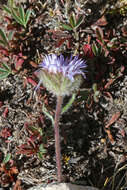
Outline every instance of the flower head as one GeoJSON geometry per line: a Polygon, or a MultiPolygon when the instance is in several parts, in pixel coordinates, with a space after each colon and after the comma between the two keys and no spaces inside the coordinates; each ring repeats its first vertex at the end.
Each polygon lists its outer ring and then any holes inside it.
{"type": "Polygon", "coordinates": [[[57,96],[59,96],[57,95],[63,96],[71,94],[74,90],[78,89],[80,85],[82,80],[82,75],[85,79],[85,75],[83,69],[87,67],[86,66],[85,62],[81,59],[78,58],[78,56],[71,56],[70,58],[66,58],[66,60],[63,55],[58,56],[54,54],[52,54],[46,56],[43,61],[39,66],[41,68],[36,72],[38,73],[37,76],[39,77],[40,81],[38,85],[39,86],[42,82],[47,89],[57,96]]]}

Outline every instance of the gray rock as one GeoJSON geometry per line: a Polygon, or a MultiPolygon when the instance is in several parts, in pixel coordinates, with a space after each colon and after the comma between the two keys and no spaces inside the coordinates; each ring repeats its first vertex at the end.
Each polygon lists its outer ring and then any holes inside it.
{"type": "Polygon", "coordinates": [[[29,188],[29,190],[99,190],[99,189],[92,187],[88,186],[74,185],[76,184],[66,183],[59,183],[57,184],[50,184],[43,186],[45,185],[34,186],[36,187],[29,188]]]}

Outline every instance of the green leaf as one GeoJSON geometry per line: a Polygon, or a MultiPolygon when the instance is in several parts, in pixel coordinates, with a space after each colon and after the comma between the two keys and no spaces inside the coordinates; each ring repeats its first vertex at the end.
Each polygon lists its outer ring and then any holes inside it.
{"type": "Polygon", "coordinates": [[[3,68],[0,68],[0,73],[1,71],[0,76],[0,80],[4,79],[8,77],[8,75],[12,73],[10,67],[6,64],[4,63],[2,64],[3,68]]]}
{"type": "Polygon", "coordinates": [[[8,39],[9,41],[12,40],[14,32],[15,31],[10,31],[8,35],[8,39]]]}
{"type": "Polygon", "coordinates": [[[5,5],[3,7],[3,11],[4,9],[7,13],[11,14],[11,11],[9,7],[5,5]]]}
{"type": "Polygon", "coordinates": [[[7,70],[2,68],[0,68],[0,72],[7,72],[7,70]]]}
{"type": "Polygon", "coordinates": [[[103,49],[101,45],[99,45],[98,50],[98,54],[99,56],[102,52],[102,48],[103,49]]]}
{"type": "Polygon", "coordinates": [[[2,80],[6,78],[7,78],[10,73],[6,72],[5,72],[1,74],[0,75],[0,80],[2,80]]]}
{"type": "Polygon", "coordinates": [[[20,19],[23,20],[21,21],[25,23],[25,18],[24,9],[21,5],[18,10],[20,17],[20,19]]]}
{"type": "Polygon", "coordinates": [[[42,110],[47,117],[51,120],[52,124],[53,126],[54,124],[54,120],[53,116],[49,113],[43,103],[43,107],[42,110]]]}
{"type": "Polygon", "coordinates": [[[6,45],[4,41],[2,40],[0,40],[0,44],[5,45],[6,45]]]}
{"type": "Polygon", "coordinates": [[[9,66],[6,64],[4,63],[2,64],[5,69],[10,72],[11,72],[11,70],[9,66]]]}
{"type": "Polygon", "coordinates": [[[3,162],[4,163],[8,163],[9,162],[11,158],[11,154],[9,152],[4,159],[3,162]]]}
{"type": "Polygon", "coordinates": [[[39,147],[40,152],[44,153],[48,152],[47,151],[44,147],[42,143],[39,147]]]}
{"type": "Polygon", "coordinates": [[[83,89],[83,91],[80,91],[80,96],[74,101],[77,103],[83,101],[87,101],[88,97],[90,93],[90,89],[83,89]]]}
{"type": "MultiPolygon", "coordinates": [[[[36,14],[34,10],[32,8],[31,13],[31,15],[34,17],[36,17],[36,14]]],[[[26,13],[27,15],[27,12],[26,13]]]]}
{"type": "Polygon", "coordinates": [[[75,28],[76,24],[76,18],[74,13],[72,13],[69,20],[70,24],[72,28],[75,28]]]}
{"type": "Polygon", "coordinates": [[[102,47],[99,43],[98,45],[98,47],[94,41],[92,45],[92,50],[95,56],[99,56],[102,52],[102,47]]]}
{"type": "Polygon", "coordinates": [[[115,43],[117,43],[118,39],[115,37],[113,38],[112,38],[110,42],[107,43],[107,47],[111,48],[114,47],[115,43]]]}
{"type": "Polygon", "coordinates": [[[11,8],[14,7],[14,0],[8,0],[8,4],[11,8]]]}
{"type": "Polygon", "coordinates": [[[65,29],[70,31],[74,29],[70,26],[71,25],[61,23],[61,26],[65,29]]]}
{"type": "Polygon", "coordinates": [[[33,12],[31,10],[27,10],[26,12],[25,21],[26,26],[28,22],[31,14],[33,12]]]}
{"type": "Polygon", "coordinates": [[[93,42],[92,46],[92,50],[95,56],[98,56],[98,48],[95,42],[93,42]]]}
{"type": "Polygon", "coordinates": [[[39,147],[39,150],[38,155],[40,159],[43,159],[44,155],[47,151],[44,147],[42,143],[39,147]]]}
{"type": "Polygon", "coordinates": [[[4,45],[8,45],[8,41],[7,37],[5,33],[1,28],[0,31],[0,35],[2,39],[2,41],[6,44],[4,45]]]}
{"type": "Polygon", "coordinates": [[[83,15],[79,17],[76,23],[75,28],[78,28],[80,26],[84,19],[84,16],[83,15]]]}
{"type": "Polygon", "coordinates": [[[16,22],[24,26],[25,28],[24,23],[20,17],[18,15],[17,17],[16,10],[15,12],[13,8],[12,11],[12,15],[16,22]]]}
{"type": "Polygon", "coordinates": [[[62,115],[64,113],[70,108],[74,101],[76,96],[76,94],[73,94],[71,98],[67,104],[62,108],[62,113],[61,111],[62,115]]]}

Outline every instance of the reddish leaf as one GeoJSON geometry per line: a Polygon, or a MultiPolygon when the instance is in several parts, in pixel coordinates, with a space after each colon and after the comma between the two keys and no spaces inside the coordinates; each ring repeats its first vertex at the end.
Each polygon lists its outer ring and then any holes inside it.
{"type": "Polygon", "coordinates": [[[56,40],[56,47],[60,47],[65,41],[67,41],[67,45],[69,49],[71,46],[71,39],[70,41],[71,37],[69,34],[68,34],[60,30],[48,30],[48,33],[52,33],[52,39],[56,40]]]}
{"type": "Polygon", "coordinates": [[[125,66],[121,66],[120,72],[123,73],[125,69],[125,66]]]}
{"type": "Polygon", "coordinates": [[[110,101],[113,102],[113,98],[110,92],[107,92],[105,91],[103,92],[104,96],[109,97],[110,101]]]}
{"type": "Polygon", "coordinates": [[[102,42],[101,40],[97,39],[95,40],[102,46],[105,51],[105,56],[107,57],[109,53],[109,52],[105,44],[104,45],[104,41],[102,42]]]}
{"type": "Polygon", "coordinates": [[[0,132],[0,136],[6,139],[11,136],[11,132],[10,129],[6,128],[2,129],[0,132]]]}
{"type": "Polygon", "coordinates": [[[8,23],[12,23],[12,19],[10,17],[6,16],[4,17],[5,19],[8,23]]]}
{"type": "Polygon", "coordinates": [[[91,38],[90,34],[89,36],[88,34],[87,40],[88,44],[90,44],[91,38]]]}
{"type": "Polygon", "coordinates": [[[85,44],[84,46],[83,44],[83,49],[84,53],[87,58],[93,58],[94,56],[91,45],[87,44],[85,44]]]}
{"type": "Polygon", "coordinates": [[[2,107],[3,103],[4,102],[0,101],[0,109],[2,107]]]}
{"type": "Polygon", "coordinates": [[[27,78],[27,82],[33,85],[34,87],[38,85],[37,84],[32,78],[27,78]]]}
{"type": "Polygon", "coordinates": [[[27,78],[23,78],[23,87],[26,88],[27,84],[27,78]]]}
{"type": "Polygon", "coordinates": [[[66,38],[71,38],[71,36],[70,35],[66,33],[61,30],[48,30],[49,33],[52,33],[52,37],[53,39],[66,38]]]}
{"type": "Polygon", "coordinates": [[[95,24],[95,25],[100,26],[106,26],[108,23],[105,16],[104,15],[99,19],[98,19],[96,23],[95,24]]]}
{"type": "Polygon", "coordinates": [[[65,38],[63,38],[59,40],[58,41],[56,45],[57,48],[61,46],[67,39],[65,38]]]}
{"type": "Polygon", "coordinates": [[[32,67],[37,68],[38,66],[34,61],[30,61],[29,63],[32,67]]]}
{"type": "Polygon", "coordinates": [[[72,42],[71,39],[68,39],[67,43],[67,47],[69,50],[72,46],[72,42]]]}
{"type": "Polygon", "coordinates": [[[29,157],[29,156],[36,155],[39,150],[39,146],[33,147],[32,143],[31,145],[30,143],[29,145],[25,143],[26,144],[23,144],[20,146],[18,148],[17,154],[23,154],[29,157]]]}
{"type": "Polygon", "coordinates": [[[7,25],[7,30],[14,30],[15,29],[15,25],[11,23],[7,25]]]}
{"type": "Polygon", "coordinates": [[[25,59],[23,60],[27,59],[27,56],[24,56],[21,51],[18,55],[18,57],[25,59]]]}
{"type": "Polygon", "coordinates": [[[17,180],[13,188],[13,190],[22,190],[21,185],[21,180],[17,180]]]}
{"type": "Polygon", "coordinates": [[[15,69],[18,70],[20,70],[24,61],[24,60],[20,58],[20,60],[19,58],[15,65],[15,69]]]}
{"type": "Polygon", "coordinates": [[[14,177],[17,173],[18,175],[18,169],[14,166],[9,165],[4,163],[1,163],[0,168],[0,172],[4,173],[2,175],[6,176],[5,177],[5,181],[3,177],[2,183],[6,185],[8,183],[10,183],[14,181],[14,177]]]}
{"type": "Polygon", "coordinates": [[[7,107],[6,107],[3,113],[3,117],[6,118],[9,111],[7,107]]]}
{"type": "Polygon", "coordinates": [[[113,123],[117,121],[117,120],[120,116],[120,114],[122,113],[118,112],[114,114],[113,115],[106,126],[105,127],[105,128],[109,128],[113,123]]]}
{"type": "Polygon", "coordinates": [[[10,169],[10,175],[18,174],[19,172],[17,168],[15,167],[17,166],[12,166],[10,169]]]}
{"type": "Polygon", "coordinates": [[[126,25],[122,27],[121,32],[122,30],[122,35],[125,37],[127,37],[127,25],[126,25]]]}
{"type": "Polygon", "coordinates": [[[60,47],[66,40],[67,42],[68,49],[69,48],[71,48],[71,43],[70,38],[60,38],[62,39],[58,39],[58,41],[56,43],[56,47],[60,47]]]}
{"type": "Polygon", "coordinates": [[[115,142],[110,130],[109,129],[107,130],[108,129],[105,130],[111,143],[114,144],[115,142]]]}
{"type": "Polygon", "coordinates": [[[104,89],[105,89],[109,88],[111,84],[116,80],[114,79],[110,79],[104,87],[104,89]]]}
{"type": "Polygon", "coordinates": [[[8,50],[4,48],[1,46],[0,47],[0,51],[3,55],[8,56],[9,56],[9,54],[8,50]]]}
{"type": "Polygon", "coordinates": [[[99,27],[97,27],[95,33],[96,31],[96,35],[98,39],[102,42],[104,37],[103,30],[99,27]]]}
{"type": "Polygon", "coordinates": [[[44,116],[42,115],[40,115],[38,119],[39,121],[40,126],[42,127],[44,123],[44,116]]]}
{"type": "Polygon", "coordinates": [[[120,132],[123,138],[124,137],[126,136],[126,133],[124,129],[121,129],[120,132]]]}

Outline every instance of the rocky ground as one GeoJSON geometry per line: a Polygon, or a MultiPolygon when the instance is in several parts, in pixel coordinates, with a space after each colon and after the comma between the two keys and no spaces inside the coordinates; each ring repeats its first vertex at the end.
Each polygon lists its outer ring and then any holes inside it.
{"type": "MultiPolygon", "coordinates": [[[[71,54],[79,54],[87,63],[87,76],[78,92],[75,100],[69,111],[63,114],[60,121],[61,139],[62,162],[64,181],[86,186],[96,187],[102,190],[125,190],[127,186],[126,175],[126,171],[127,165],[126,161],[127,155],[127,125],[126,121],[127,111],[127,56],[126,52],[127,38],[127,2],[123,0],[111,1],[92,0],[80,1],[50,0],[40,1],[28,0],[23,2],[16,2],[16,6],[22,5],[25,10],[30,9],[32,10],[31,16],[26,28],[24,29],[20,24],[16,22],[12,15],[6,13],[3,7],[7,2],[0,1],[1,20],[0,23],[1,29],[5,31],[8,35],[9,31],[14,31],[14,37],[6,44],[0,46],[0,67],[3,68],[2,63],[6,63],[10,67],[12,72],[5,78],[0,80],[0,180],[0,189],[21,190],[26,190],[36,185],[53,183],[57,182],[54,143],[54,133],[52,123],[44,113],[44,107],[54,116],[56,99],[42,86],[34,95],[34,90],[38,82],[35,72],[40,62],[46,54],[53,53],[63,53],[65,57],[71,54]],[[69,19],[73,12],[76,16],[77,21],[81,15],[81,22],[78,28],[69,29],[69,19]]],[[[66,97],[63,104],[67,103],[70,97],[66,97]]],[[[0,33],[0,39],[2,38],[0,33]]]]}

